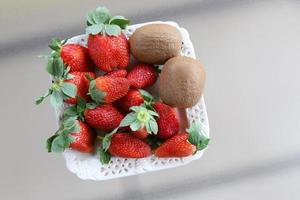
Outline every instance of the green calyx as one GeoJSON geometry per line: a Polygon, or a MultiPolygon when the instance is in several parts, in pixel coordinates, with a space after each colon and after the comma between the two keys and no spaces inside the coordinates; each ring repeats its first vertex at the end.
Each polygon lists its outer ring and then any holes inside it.
{"type": "Polygon", "coordinates": [[[104,103],[103,100],[106,95],[106,93],[101,91],[98,89],[97,89],[95,84],[96,84],[95,80],[91,80],[90,82],[89,91],[89,95],[91,96],[92,100],[96,102],[97,104],[101,104],[104,103]]]}
{"type": "Polygon", "coordinates": [[[193,122],[189,125],[191,126],[187,129],[186,130],[189,134],[188,141],[192,144],[196,146],[197,150],[201,150],[207,147],[210,141],[210,139],[206,136],[204,131],[200,123],[194,122],[193,122]]]}
{"type": "Polygon", "coordinates": [[[88,103],[82,98],[78,96],[75,98],[77,99],[77,103],[76,105],[72,105],[65,109],[63,115],[64,118],[68,118],[73,117],[80,119],[81,121],[85,121],[84,116],[84,111],[87,109],[93,109],[98,105],[92,102],[88,103]]]}
{"type": "Polygon", "coordinates": [[[48,138],[46,143],[46,147],[49,153],[50,152],[55,152],[60,153],[64,151],[65,149],[69,147],[71,143],[75,140],[73,136],[69,133],[76,133],[80,131],[80,128],[78,122],[75,120],[78,118],[74,117],[68,117],[70,118],[65,118],[62,122],[58,131],[56,131],[54,135],[48,138]]]}
{"type": "Polygon", "coordinates": [[[148,91],[141,89],[139,89],[139,91],[144,100],[144,103],[142,105],[149,110],[155,111],[154,107],[153,109],[153,104],[156,99],[156,98],[153,97],[148,91]]]}
{"type": "Polygon", "coordinates": [[[49,47],[54,50],[53,51],[49,57],[47,62],[46,69],[49,74],[53,77],[53,80],[51,85],[44,95],[38,98],[35,102],[37,105],[43,102],[46,97],[50,96],[50,101],[52,106],[56,109],[57,109],[62,106],[64,100],[70,98],[75,98],[77,93],[77,88],[73,83],[69,83],[65,82],[65,80],[69,80],[73,78],[74,76],[69,73],[70,69],[70,67],[65,67],[61,58],[57,52],[60,51],[61,46],[67,41],[65,40],[61,41],[58,39],[53,39],[49,47]]]}
{"type": "Polygon", "coordinates": [[[139,122],[143,123],[147,123],[150,119],[150,114],[146,111],[142,111],[144,110],[141,111],[137,113],[137,117],[136,117],[139,122]]]}
{"type": "Polygon", "coordinates": [[[51,42],[51,43],[47,46],[53,50],[54,51],[50,54],[53,55],[59,55],[60,53],[60,51],[63,45],[66,44],[67,40],[68,39],[61,40],[58,38],[53,38],[51,42]]]}
{"type": "Polygon", "coordinates": [[[118,131],[119,127],[116,128],[112,131],[111,132],[106,134],[102,140],[102,145],[97,151],[100,156],[100,162],[103,164],[108,164],[111,158],[111,154],[108,151],[109,147],[111,143],[111,139],[113,135],[114,134],[118,131]]]}
{"type": "MultiPolygon", "coordinates": [[[[49,67],[49,71],[48,72],[53,75],[53,79],[52,83],[50,87],[46,92],[45,94],[40,97],[35,101],[36,105],[37,105],[43,102],[46,97],[50,96],[50,102],[52,106],[56,109],[57,109],[62,106],[64,100],[70,98],[75,98],[77,93],[77,86],[72,83],[65,82],[65,80],[68,80],[73,78],[73,77],[69,72],[70,68],[64,68],[63,65],[52,65],[52,68],[49,67]],[[59,66],[63,67],[60,70],[59,66]]],[[[49,58],[52,59],[54,58],[49,58]]]]}
{"type": "Polygon", "coordinates": [[[126,28],[126,27],[130,22],[131,21],[122,16],[112,16],[109,10],[105,7],[99,7],[95,9],[97,10],[92,11],[87,14],[87,23],[88,27],[86,29],[86,33],[89,34],[96,35],[100,33],[102,34],[106,34],[110,36],[118,36],[121,32],[121,30],[126,28]]]}
{"type": "Polygon", "coordinates": [[[144,104],[140,106],[132,106],[130,109],[130,110],[134,111],[128,114],[127,114],[121,122],[119,126],[122,127],[130,126],[128,127],[130,127],[132,131],[136,131],[143,127],[146,127],[147,132],[150,134],[157,134],[158,130],[158,127],[155,117],[159,117],[159,115],[153,110],[147,109],[144,104]]]}

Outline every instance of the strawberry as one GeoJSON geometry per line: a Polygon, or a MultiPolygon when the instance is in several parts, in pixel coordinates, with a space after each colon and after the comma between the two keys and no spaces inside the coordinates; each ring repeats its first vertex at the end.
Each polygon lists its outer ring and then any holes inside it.
{"type": "Polygon", "coordinates": [[[136,131],[132,131],[131,134],[140,139],[144,139],[147,138],[148,134],[149,135],[146,129],[146,127],[144,127],[140,128],[140,129],[136,131]]]}
{"type": "Polygon", "coordinates": [[[123,97],[117,101],[116,102],[117,107],[121,109],[123,111],[127,113],[130,112],[130,107],[134,106],[138,106],[142,104],[144,101],[144,99],[141,94],[139,90],[135,89],[130,89],[127,94],[127,95],[123,97]]]}
{"type": "Polygon", "coordinates": [[[100,129],[104,131],[110,131],[115,128],[118,127],[121,121],[124,117],[112,104],[103,104],[105,105],[101,105],[94,107],[96,108],[87,108],[84,112],[84,118],[87,123],[92,127],[100,129]]]}
{"type": "Polygon", "coordinates": [[[149,145],[142,141],[137,138],[138,137],[145,137],[151,133],[157,134],[158,130],[158,127],[154,117],[158,117],[158,114],[152,110],[145,107],[148,105],[142,105],[140,106],[133,106],[129,109],[134,112],[129,113],[123,118],[118,127],[117,127],[111,132],[105,135],[102,141],[102,147],[97,150],[100,154],[100,160],[102,164],[109,163],[112,154],[113,155],[123,157],[129,157],[138,158],[147,156],[151,154],[151,149],[149,145]],[[135,133],[136,137],[127,133],[115,133],[120,129],[127,129],[128,126],[132,131],[138,131],[135,133]]]}
{"type": "Polygon", "coordinates": [[[79,120],[76,121],[79,123],[80,129],[78,132],[74,132],[70,134],[75,138],[75,141],[72,142],[69,147],[72,149],[79,150],[77,151],[88,153],[94,152],[95,148],[94,149],[95,134],[90,128],[87,124],[79,120]]]}
{"type": "Polygon", "coordinates": [[[135,66],[134,66],[132,70],[128,73],[127,78],[130,82],[130,85],[135,88],[143,88],[151,86],[155,83],[158,77],[158,73],[156,71],[153,66],[145,64],[139,64],[135,66]]]}
{"type": "Polygon", "coordinates": [[[125,78],[127,75],[127,71],[124,69],[120,69],[116,70],[106,73],[105,76],[114,77],[120,77],[125,78]]]}
{"type": "Polygon", "coordinates": [[[87,22],[88,26],[86,29],[86,33],[89,34],[88,39],[88,48],[89,54],[92,60],[93,60],[97,67],[106,72],[112,71],[116,68],[123,69],[128,66],[130,57],[129,44],[126,36],[122,33],[122,29],[127,28],[125,27],[129,24],[129,20],[121,16],[116,16],[112,17],[108,9],[104,7],[99,7],[94,11],[90,12],[87,17],[87,22]]]}
{"type": "Polygon", "coordinates": [[[142,158],[147,157],[151,155],[151,150],[150,146],[146,143],[135,137],[127,133],[116,133],[112,135],[110,146],[109,145],[108,151],[111,155],[116,156],[128,158],[142,158]]]}
{"type": "Polygon", "coordinates": [[[160,146],[155,150],[155,155],[158,157],[184,157],[192,155],[196,150],[196,146],[192,144],[187,141],[188,137],[188,134],[186,133],[179,133],[167,140],[160,146]]]}
{"type": "Polygon", "coordinates": [[[86,47],[82,46],[79,44],[64,44],[68,41],[66,40],[62,40],[62,41],[57,38],[54,38],[49,46],[53,51],[51,54],[53,56],[59,56],[61,57],[63,62],[66,66],[70,67],[70,72],[81,71],[79,72],[84,72],[91,71],[91,70],[94,65],[89,56],[88,50],[86,47]]]}
{"type": "MultiPolygon", "coordinates": [[[[70,73],[73,77],[72,79],[64,80],[65,83],[71,83],[75,85],[77,89],[76,97],[77,96],[78,96],[86,100],[87,101],[91,98],[87,95],[89,87],[89,81],[86,77],[87,75],[93,78],[95,78],[95,74],[92,72],[72,72],[70,73]]],[[[69,98],[65,99],[65,103],[76,104],[77,100],[76,98],[69,98]]]]}
{"type": "Polygon", "coordinates": [[[157,137],[161,139],[165,139],[169,138],[179,131],[179,121],[176,115],[175,109],[161,102],[156,102],[153,106],[157,113],[158,113],[159,117],[157,120],[158,127],[159,131],[158,132],[157,137]]]}
{"type": "Polygon", "coordinates": [[[127,93],[129,89],[129,82],[126,78],[114,77],[101,76],[90,82],[89,92],[93,100],[98,103],[110,103],[115,101],[125,96],[127,93]]]}
{"type": "Polygon", "coordinates": [[[89,35],[88,40],[88,47],[89,53],[92,59],[98,68],[104,71],[108,72],[112,71],[117,67],[122,69],[128,66],[129,62],[129,48],[128,41],[124,34],[121,34],[117,36],[94,35],[89,35]]]}
{"type": "Polygon", "coordinates": [[[70,67],[65,68],[62,59],[59,57],[50,57],[48,61],[47,67],[47,71],[52,75],[53,79],[52,84],[45,94],[36,100],[36,104],[40,104],[46,97],[50,96],[50,101],[53,107],[57,109],[62,106],[63,102],[73,104],[77,103],[75,97],[78,96],[88,100],[89,96],[87,94],[89,87],[89,82],[85,75],[89,75],[91,77],[95,77],[95,74],[92,72],[70,72],[69,74],[70,67]]]}
{"type": "Polygon", "coordinates": [[[182,157],[189,156],[193,154],[197,151],[202,150],[207,147],[208,144],[210,140],[211,139],[207,138],[205,133],[201,126],[201,124],[197,122],[192,122],[190,126],[186,131],[186,132],[176,134],[159,146],[155,151],[155,155],[159,157],[182,157]]]}
{"type": "Polygon", "coordinates": [[[70,148],[84,153],[90,153],[94,152],[95,133],[90,129],[88,125],[81,121],[76,119],[75,117],[69,117],[71,118],[64,119],[61,125],[59,130],[52,136],[47,140],[47,146],[48,152],[63,152],[66,148],[70,148]]]}

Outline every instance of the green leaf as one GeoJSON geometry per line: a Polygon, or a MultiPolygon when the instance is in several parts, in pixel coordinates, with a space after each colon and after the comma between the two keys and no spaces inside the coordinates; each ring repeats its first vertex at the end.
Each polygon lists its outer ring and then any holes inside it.
{"type": "Polygon", "coordinates": [[[96,35],[102,31],[104,27],[104,25],[102,24],[94,24],[92,25],[87,27],[86,30],[86,34],[89,34],[96,35]]]}
{"type": "Polygon", "coordinates": [[[51,152],[55,152],[60,153],[64,151],[67,147],[67,141],[66,141],[64,136],[63,135],[59,135],[53,139],[51,147],[51,152]]]}
{"type": "Polygon", "coordinates": [[[50,102],[52,106],[56,109],[57,109],[62,106],[63,102],[63,97],[61,92],[59,91],[53,91],[50,97],[50,102]]]}
{"type": "Polygon", "coordinates": [[[45,94],[37,99],[35,102],[36,105],[38,105],[43,102],[43,100],[49,96],[50,94],[51,96],[52,90],[47,90],[45,94]]]}
{"type": "Polygon", "coordinates": [[[150,120],[149,123],[151,131],[152,132],[155,134],[157,134],[158,130],[158,126],[156,121],[154,120],[150,120]]]}
{"type": "Polygon", "coordinates": [[[75,77],[73,76],[75,75],[73,75],[69,73],[65,76],[65,80],[69,80],[75,77]]]}
{"type": "Polygon", "coordinates": [[[61,42],[59,38],[53,38],[50,44],[49,45],[50,48],[55,51],[59,51],[61,47],[61,42]]]}
{"type": "Polygon", "coordinates": [[[102,148],[106,151],[107,151],[111,143],[112,134],[109,134],[105,135],[105,136],[102,141],[102,148]]]}
{"type": "Polygon", "coordinates": [[[53,66],[54,58],[52,57],[50,57],[47,62],[46,69],[49,74],[54,75],[54,71],[53,66]]]}
{"type": "Polygon", "coordinates": [[[104,149],[100,148],[99,147],[98,151],[100,158],[100,162],[103,164],[108,164],[111,159],[111,154],[108,152],[104,151],[104,149]]]}
{"type": "Polygon", "coordinates": [[[67,43],[68,39],[65,39],[61,40],[61,45],[63,45],[67,43]]]}
{"type": "Polygon", "coordinates": [[[104,136],[103,140],[102,141],[102,148],[106,151],[107,151],[110,145],[112,136],[114,134],[118,131],[118,127],[116,128],[112,131],[104,136]]]}
{"type": "Polygon", "coordinates": [[[63,120],[62,125],[63,123],[64,128],[70,128],[76,125],[75,122],[76,124],[77,117],[76,116],[74,117],[69,117],[63,120]]]}
{"type": "Polygon", "coordinates": [[[83,98],[79,96],[77,96],[77,107],[80,107],[85,109],[86,105],[86,100],[83,98]]]}
{"type": "Polygon", "coordinates": [[[90,83],[93,79],[94,80],[89,74],[85,74],[85,76],[89,81],[90,83]]]}
{"type": "Polygon", "coordinates": [[[59,78],[63,76],[64,70],[64,65],[62,59],[59,57],[53,57],[49,58],[46,69],[47,69],[48,73],[54,76],[59,78]]]}
{"type": "Polygon", "coordinates": [[[63,72],[63,79],[67,80],[72,78],[75,77],[71,74],[69,74],[71,68],[69,66],[65,67],[65,68],[63,72]]]}
{"type": "Polygon", "coordinates": [[[76,106],[71,106],[67,108],[64,110],[64,116],[68,117],[77,116],[77,113],[76,106]]]}
{"type": "Polygon", "coordinates": [[[79,114],[83,113],[86,108],[86,103],[85,99],[84,99],[81,97],[77,96],[77,108],[76,109],[78,114],[79,114]]]}
{"type": "Polygon", "coordinates": [[[66,148],[68,148],[70,144],[74,141],[75,141],[75,138],[70,134],[72,133],[76,133],[79,131],[75,131],[71,129],[78,129],[77,128],[78,123],[75,123],[73,127],[70,129],[68,128],[69,129],[65,129],[61,130],[60,134],[63,138],[64,137],[65,142],[66,144],[66,148]]]}
{"type": "Polygon", "coordinates": [[[73,83],[69,83],[63,82],[61,86],[62,92],[66,95],[72,98],[75,98],[77,92],[77,88],[73,83]]]}
{"type": "Polygon", "coordinates": [[[86,108],[90,109],[94,109],[98,106],[97,105],[96,103],[89,102],[91,103],[87,103],[86,106],[86,108]]]}
{"type": "Polygon", "coordinates": [[[52,148],[52,143],[54,139],[59,135],[56,134],[48,138],[46,142],[46,146],[48,153],[50,153],[52,148]]]}
{"type": "Polygon", "coordinates": [[[68,129],[70,133],[79,133],[81,128],[80,127],[78,122],[76,121],[74,125],[75,126],[73,126],[69,128],[68,129]]]}
{"type": "Polygon", "coordinates": [[[141,111],[141,110],[145,108],[141,106],[133,106],[129,108],[131,110],[137,112],[141,111]]]}
{"type": "Polygon", "coordinates": [[[148,113],[153,116],[159,117],[159,114],[158,113],[151,110],[148,110],[148,113]]]}
{"type": "Polygon", "coordinates": [[[97,14],[93,15],[94,18],[93,18],[96,23],[104,23],[108,22],[111,16],[110,11],[105,7],[100,7],[96,8],[95,12],[93,12],[97,14]]]}
{"type": "Polygon", "coordinates": [[[87,25],[91,25],[96,24],[96,23],[93,18],[93,13],[95,12],[91,11],[87,14],[87,18],[86,16],[87,20],[87,25]]]}
{"type": "Polygon", "coordinates": [[[137,119],[135,122],[134,120],[134,122],[130,124],[130,128],[132,131],[136,131],[140,129],[142,125],[137,119]]]}
{"type": "Polygon", "coordinates": [[[125,127],[128,126],[136,120],[136,113],[132,112],[128,114],[121,120],[123,121],[121,121],[119,126],[121,127],[125,127]]]}
{"type": "Polygon", "coordinates": [[[148,123],[147,123],[145,125],[147,133],[151,134],[152,130],[151,132],[150,124],[148,123]]]}
{"type": "Polygon", "coordinates": [[[206,137],[203,131],[200,123],[197,123],[193,122],[192,124],[191,122],[190,128],[186,130],[189,134],[188,141],[192,144],[194,144],[197,148],[197,150],[201,150],[207,147],[208,143],[209,143],[210,139],[206,137]]]}
{"type": "Polygon", "coordinates": [[[109,25],[110,24],[118,25],[121,29],[125,29],[127,25],[129,25],[130,22],[131,21],[122,16],[116,16],[112,17],[109,21],[109,25]]]}
{"type": "Polygon", "coordinates": [[[90,82],[89,91],[90,95],[93,100],[98,104],[99,104],[103,103],[103,99],[106,95],[106,93],[101,91],[96,88],[95,84],[95,80],[93,80],[90,82]]]}
{"type": "Polygon", "coordinates": [[[196,147],[197,147],[197,150],[201,150],[207,147],[210,141],[210,139],[208,138],[203,138],[200,143],[198,143],[196,147]]]}
{"type": "Polygon", "coordinates": [[[152,102],[154,99],[154,98],[148,91],[141,89],[139,89],[139,91],[144,99],[144,100],[148,102],[152,102]]]}
{"type": "Polygon", "coordinates": [[[105,32],[110,36],[118,36],[121,32],[121,28],[117,25],[112,25],[114,24],[110,25],[107,25],[106,23],[105,28],[105,32]]]}

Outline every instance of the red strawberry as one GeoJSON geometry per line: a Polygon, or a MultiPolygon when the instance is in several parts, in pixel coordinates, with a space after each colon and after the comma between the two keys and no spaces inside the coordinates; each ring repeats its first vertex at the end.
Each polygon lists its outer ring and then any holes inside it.
{"type": "MultiPolygon", "coordinates": [[[[73,77],[73,78],[68,80],[64,80],[64,82],[69,83],[73,83],[76,87],[77,88],[77,92],[76,96],[78,96],[86,100],[87,101],[91,98],[87,95],[89,87],[89,81],[86,77],[86,75],[90,76],[91,78],[95,78],[95,74],[92,72],[72,72],[70,73],[73,77]]],[[[64,102],[72,104],[76,104],[77,100],[76,98],[69,98],[64,100],[66,101],[64,102]]]]}
{"type": "Polygon", "coordinates": [[[47,140],[47,146],[48,152],[62,152],[66,149],[69,148],[85,153],[89,153],[94,152],[95,148],[94,149],[94,144],[96,136],[94,132],[90,129],[88,125],[81,121],[76,119],[76,117],[67,117],[69,118],[64,118],[62,122],[59,130],[52,136],[47,140]]]}
{"type": "Polygon", "coordinates": [[[114,77],[121,77],[125,78],[127,75],[127,71],[124,69],[120,69],[116,70],[106,73],[105,76],[114,77]]]}
{"type": "Polygon", "coordinates": [[[108,72],[113,71],[114,68],[118,68],[123,69],[128,66],[129,62],[130,55],[129,44],[126,36],[122,33],[122,29],[125,29],[128,24],[129,24],[129,20],[121,16],[114,16],[113,18],[108,9],[104,7],[99,7],[95,10],[90,12],[87,17],[87,22],[88,26],[86,29],[86,33],[89,34],[88,39],[88,50],[92,60],[93,60],[97,67],[104,71],[108,72]]]}
{"type": "Polygon", "coordinates": [[[181,133],[174,135],[174,136],[166,141],[160,146],[155,150],[155,155],[158,157],[184,157],[192,155],[196,150],[196,146],[192,144],[187,141],[188,137],[188,133],[181,133]]]}
{"type": "Polygon", "coordinates": [[[148,87],[154,84],[156,81],[158,77],[158,73],[155,70],[153,66],[145,64],[138,64],[128,73],[127,78],[130,82],[130,84],[132,87],[139,88],[143,88],[148,87]]]}
{"type": "Polygon", "coordinates": [[[140,158],[147,157],[151,155],[151,150],[150,146],[146,143],[135,137],[127,133],[117,133],[113,135],[111,139],[111,143],[108,150],[111,155],[116,156],[128,158],[140,158]]]}
{"type": "Polygon", "coordinates": [[[103,104],[105,105],[100,105],[96,107],[93,109],[86,109],[84,112],[84,117],[86,122],[91,126],[95,128],[98,128],[104,131],[110,131],[114,129],[119,126],[120,123],[124,116],[112,105],[110,104],[103,104]]]}
{"type": "Polygon", "coordinates": [[[90,82],[90,85],[89,92],[93,100],[98,103],[110,103],[115,101],[125,96],[127,93],[129,89],[129,82],[126,78],[114,77],[101,76],[90,82]]]}
{"type": "Polygon", "coordinates": [[[158,128],[159,131],[158,132],[157,137],[161,139],[165,139],[169,138],[173,135],[179,131],[179,123],[178,119],[176,115],[175,109],[161,102],[156,102],[153,106],[157,113],[158,113],[159,117],[157,120],[158,128]]]}
{"type": "Polygon", "coordinates": [[[94,147],[95,134],[90,128],[88,125],[81,121],[77,120],[77,121],[79,124],[80,129],[78,132],[72,133],[71,134],[75,139],[76,140],[72,142],[69,147],[72,149],[73,149],[77,150],[81,152],[88,153],[94,152],[95,148],[94,147]]]}
{"type": "Polygon", "coordinates": [[[49,46],[49,47],[55,51],[51,54],[54,55],[58,55],[62,58],[63,62],[66,66],[70,67],[70,71],[73,72],[77,71],[84,72],[91,71],[91,70],[94,65],[89,56],[88,50],[86,47],[82,46],[79,44],[65,44],[66,40],[60,41],[59,39],[55,38],[54,38],[49,46]]]}
{"type": "Polygon", "coordinates": [[[51,96],[50,101],[53,107],[56,109],[60,108],[64,102],[72,104],[76,104],[77,101],[76,96],[80,97],[88,101],[91,98],[87,95],[89,88],[89,81],[86,77],[87,74],[90,78],[95,78],[95,74],[92,72],[71,72],[69,73],[68,69],[64,68],[63,60],[59,57],[50,57],[48,61],[47,67],[47,71],[52,75],[53,79],[52,83],[50,87],[44,95],[40,97],[36,100],[36,104],[40,104],[46,97],[51,96]]]}
{"type": "Polygon", "coordinates": [[[122,69],[128,66],[129,62],[130,55],[129,50],[129,46],[128,41],[124,34],[121,34],[117,36],[113,36],[103,35],[97,34],[99,35],[89,35],[88,40],[88,50],[91,57],[97,67],[104,71],[109,72],[116,68],[120,68],[122,69]]]}
{"type": "Polygon", "coordinates": [[[127,95],[123,97],[117,101],[116,102],[117,107],[121,109],[123,111],[127,113],[131,111],[130,110],[129,108],[133,106],[137,106],[141,105],[144,101],[144,99],[139,91],[140,90],[134,89],[130,89],[127,94],[127,95]]]}
{"type": "Polygon", "coordinates": [[[132,135],[133,135],[138,138],[140,139],[144,139],[147,138],[148,134],[149,135],[146,129],[146,127],[142,127],[144,128],[140,128],[140,129],[136,131],[132,131],[132,135]]]}

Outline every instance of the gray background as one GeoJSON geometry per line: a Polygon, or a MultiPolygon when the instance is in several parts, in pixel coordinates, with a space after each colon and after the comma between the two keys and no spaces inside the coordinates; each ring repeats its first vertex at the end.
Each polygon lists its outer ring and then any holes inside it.
{"type": "Polygon", "coordinates": [[[63,1],[53,0],[41,1],[29,0],[10,1],[2,0],[0,4],[0,62],[1,110],[0,121],[1,125],[0,154],[1,159],[0,172],[0,199],[84,199],[88,200],[105,199],[198,199],[274,199],[299,199],[300,175],[300,93],[300,2],[295,0],[277,1],[191,1],[170,0],[132,1],[63,1]],[[212,143],[202,159],[183,167],[103,182],[82,181],[68,171],[61,155],[47,154],[44,147],[44,141],[56,128],[54,113],[48,102],[38,107],[33,105],[34,99],[44,92],[49,84],[48,77],[44,69],[45,61],[36,57],[49,51],[46,46],[53,36],[70,37],[84,32],[84,18],[87,11],[98,5],[105,5],[111,9],[113,13],[122,14],[132,19],[133,23],[155,20],[174,20],[189,31],[196,50],[197,57],[205,64],[208,76],[205,95],[211,127],[212,143]]]}

